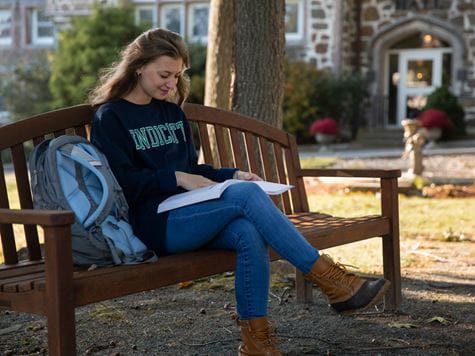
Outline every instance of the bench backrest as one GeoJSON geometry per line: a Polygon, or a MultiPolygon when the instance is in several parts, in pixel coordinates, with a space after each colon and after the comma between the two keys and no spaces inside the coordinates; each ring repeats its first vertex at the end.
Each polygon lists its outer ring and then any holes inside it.
{"type": "MultiPolygon", "coordinates": [[[[258,173],[267,180],[295,185],[295,189],[272,199],[287,215],[293,212],[307,211],[308,207],[302,178],[295,175],[300,169],[296,142],[293,136],[264,123],[239,114],[194,104],[186,104],[185,109],[188,119],[196,124],[197,138],[203,153],[204,162],[220,167],[236,167],[258,173]],[[216,142],[218,149],[217,154],[213,153],[211,142],[216,142]]],[[[66,133],[79,135],[87,138],[94,109],[88,105],[79,105],[39,115],[0,127],[0,208],[16,208],[29,209],[33,208],[27,164],[28,155],[32,148],[49,137],[56,137],[66,133]],[[11,196],[12,191],[18,196],[11,196]]],[[[19,258],[15,241],[15,234],[25,237],[27,248],[27,261],[40,261],[42,257],[37,226],[25,225],[22,232],[10,224],[0,224],[1,241],[5,265],[15,265],[23,258],[19,258]]]]}

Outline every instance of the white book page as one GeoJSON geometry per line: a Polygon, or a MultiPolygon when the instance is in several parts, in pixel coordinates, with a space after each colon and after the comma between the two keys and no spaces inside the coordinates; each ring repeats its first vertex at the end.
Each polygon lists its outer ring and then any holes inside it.
{"type": "MultiPolygon", "coordinates": [[[[231,179],[210,186],[196,189],[175,195],[170,197],[159,204],[157,211],[159,213],[200,202],[219,198],[224,190],[229,186],[233,184],[245,182],[241,180],[231,179]]],[[[262,181],[249,181],[252,183],[256,184],[268,194],[273,195],[280,194],[292,188],[294,186],[277,183],[262,181]]]]}

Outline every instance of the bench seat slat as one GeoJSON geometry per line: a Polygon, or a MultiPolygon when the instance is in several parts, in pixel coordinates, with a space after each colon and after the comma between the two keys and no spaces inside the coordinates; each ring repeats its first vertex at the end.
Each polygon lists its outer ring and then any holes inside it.
{"type": "Polygon", "coordinates": [[[36,272],[38,273],[33,273],[14,277],[6,279],[2,278],[0,286],[0,291],[9,293],[14,292],[19,292],[29,290],[31,290],[33,286],[33,281],[44,280],[45,277],[44,272],[36,272]]]}

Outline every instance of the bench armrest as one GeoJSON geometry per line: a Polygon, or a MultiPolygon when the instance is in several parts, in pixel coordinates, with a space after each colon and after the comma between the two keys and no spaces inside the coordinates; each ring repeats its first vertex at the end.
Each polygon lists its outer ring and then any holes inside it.
{"type": "Polygon", "coordinates": [[[304,177],[347,177],[370,178],[397,178],[401,176],[401,171],[396,169],[387,170],[383,169],[301,169],[297,172],[297,176],[304,177]]]}
{"type": "Polygon", "coordinates": [[[69,225],[73,223],[75,219],[73,211],[42,210],[34,209],[6,209],[2,208],[0,211],[0,224],[22,224],[31,225],[52,226],[69,225]]]}

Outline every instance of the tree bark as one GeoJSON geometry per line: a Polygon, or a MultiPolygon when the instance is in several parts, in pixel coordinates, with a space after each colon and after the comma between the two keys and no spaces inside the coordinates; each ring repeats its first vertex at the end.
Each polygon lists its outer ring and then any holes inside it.
{"type": "MultiPolygon", "coordinates": [[[[258,119],[278,128],[282,128],[283,70],[285,33],[284,27],[285,0],[262,0],[258,2],[251,0],[211,0],[210,7],[210,21],[208,35],[208,43],[205,90],[205,105],[232,110],[258,119]]],[[[214,141],[215,137],[213,128],[207,128],[212,145],[213,164],[218,165],[218,151],[214,141]]],[[[226,149],[231,150],[229,137],[225,135],[227,140],[226,149]]],[[[247,150],[242,149],[238,154],[245,155],[247,150]]],[[[262,166],[260,168],[258,174],[262,174],[262,166]]],[[[250,167],[237,167],[246,170],[250,167]]],[[[257,151],[250,154],[261,154],[257,151]]],[[[204,158],[200,154],[200,162],[204,158]]]]}
{"type": "Polygon", "coordinates": [[[258,119],[278,128],[282,127],[283,75],[283,69],[285,34],[284,28],[285,0],[261,0],[257,2],[253,0],[240,0],[235,2],[234,10],[235,14],[234,64],[235,72],[235,78],[232,88],[232,110],[258,119]]]}
{"type": "MultiPolygon", "coordinates": [[[[229,110],[231,109],[231,92],[230,94],[233,60],[234,10],[234,0],[211,0],[210,5],[210,15],[208,31],[208,41],[206,67],[205,82],[205,90],[204,105],[229,110]]],[[[208,126],[208,133],[210,140],[213,162],[207,162],[217,166],[219,161],[215,133],[213,126],[208,126]]],[[[204,157],[201,151],[199,158],[200,163],[204,163],[204,157]]],[[[227,150],[231,149],[229,140],[226,140],[227,150]]]]}
{"type": "Polygon", "coordinates": [[[204,105],[225,109],[231,109],[230,92],[233,61],[233,48],[234,6],[234,0],[211,0],[210,5],[210,18],[208,36],[208,42],[206,68],[205,93],[204,105]]]}

